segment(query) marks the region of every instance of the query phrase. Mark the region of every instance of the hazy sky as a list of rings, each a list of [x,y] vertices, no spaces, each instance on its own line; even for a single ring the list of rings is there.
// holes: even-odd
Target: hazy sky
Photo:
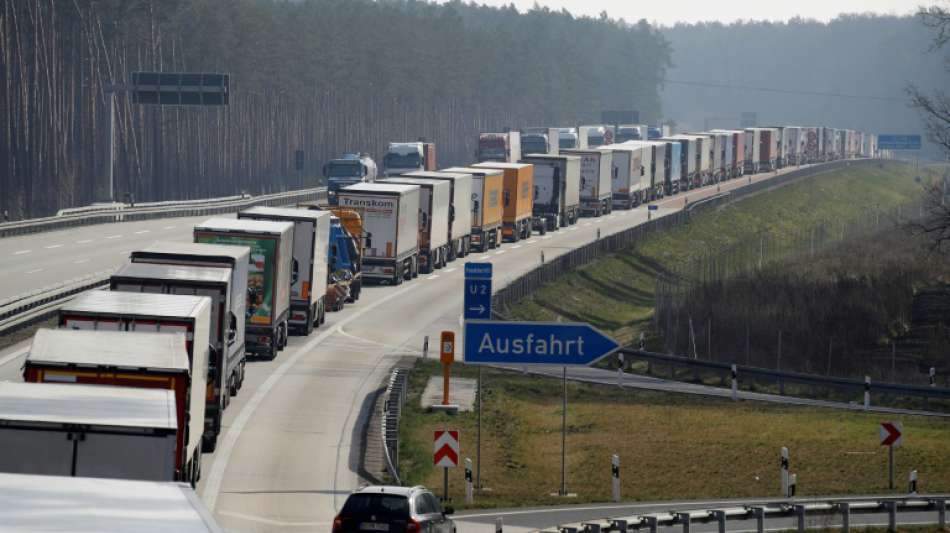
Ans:
[[[749,0],[477,0],[475,2],[492,5],[507,5],[512,3],[522,11],[530,8],[536,3],[554,9],[566,8],[570,12],[580,15],[596,15],[605,10],[613,18],[623,18],[631,23],[642,19],[668,26],[678,21],[692,22],[716,20],[728,22],[738,19],[756,19],[783,20],[798,16],[826,21],[842,13],[859,13],[868,12],[903,15],[915,11],[918,4],[933,4],[933,0]]]

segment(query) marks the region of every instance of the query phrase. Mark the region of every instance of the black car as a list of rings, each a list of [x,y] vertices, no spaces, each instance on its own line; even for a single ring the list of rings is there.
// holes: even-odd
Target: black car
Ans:
[[[455,523],[447,516],[454,513],[454,509],[447,507],[443,508],[435,495],[424,487],[370,486],[359,490],[350,495],[340,512],[333,522],[332,533],[456,533]]]

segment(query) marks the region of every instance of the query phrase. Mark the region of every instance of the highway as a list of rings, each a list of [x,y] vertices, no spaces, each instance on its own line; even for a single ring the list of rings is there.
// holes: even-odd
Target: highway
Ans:
[[[462,260],[399,287],[366,287],[359,303],[328,316],[327,324],[307,338],[292,337],[289,347],[272,362],[251,362],[244,388],[225,414],[224,432],[215,453],[205,455],[199,493],[223,526],[232,531],[271,531],[327,528],[349,492],[359,486],[360,431],[372,405],[372,393],[378,389],[395,361],[404,355],[418,355],[425,334],[435,339],[443,329],[460,333]],[[129,250],[157,240],[190,240],[190,226],[201,219],[168,219],[88,227],[0,240],[0,269],[22,275],[8,276],[0,287],[0,298],[40,287],[64,277],[75,277],[122,264]],[[647,209],[642,207],[631,211],[620,211],[599,219],[582,219],[577,225],[482,254],[473,254],[465,260],[493,262],[496,288],[536,265],[542,252],[550,259],[596,238],[598,228],[604,237],[647,220]],[[22,344],[0,353],[0,379],[17,379],[25,348]],[[683,208],[684,200],[681,195],[659,201],[653,216],[663,216]],[[688,192],[691,202],[718,192],[716,186]],[[746,185],[748,177],[723,183],[722,190]],[[770,174],[753,178],[756,182],[776,175]]]

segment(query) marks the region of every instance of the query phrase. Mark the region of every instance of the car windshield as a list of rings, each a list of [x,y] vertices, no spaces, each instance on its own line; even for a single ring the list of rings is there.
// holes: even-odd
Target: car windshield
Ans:
[[[416,168],[420,166],[420,158],[418,153],[399,154],[395,153],[387,153],[384,157],[384,165],[388,168]]]
[[[405,519],[409,518],[409,502],[407,497],[387,494],[354,494],[349,497],[340,514],[347,517],[361,517],[370,515],[381,521]]]

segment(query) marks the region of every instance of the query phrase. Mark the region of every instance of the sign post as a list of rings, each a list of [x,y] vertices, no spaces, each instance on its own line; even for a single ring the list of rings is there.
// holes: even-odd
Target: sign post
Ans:
[[[444,471],[443,488],[443,501],[449,501],[448,492],[448,469],[457,467],[459,462],[459,451],[460,449],[459,430],[436,430],[434,433],[434,465],[437,467],[443,467]]]
[[[888,446],[888,485],[891,490],[895,489],[894,478],[894,448],[902,445],[902,423],[898,421],[882,422],[879,430],[879,434],[882,446]]]
[[[450,405],[450,378],[451,366],[454,362],[454,353],[455,339],[454,332],[450,331],[444,331],[441,333],[440,346],[440,360],[443,366],[443,398],[442,405],[446,406]]]
[[[464,271],[465,275],[464,287],[463,316],[464,321],[472,319],[490,319],[492,313],[491,309],[492,263],[482,263],[466,262]],[[480,448],[482,404],[482,377],[481,368],[479,366],[477,376],[476,404],[477,416],[476,445],[476,463],[475,488],[480,490],[482,488],[480,480],[481,463]]]

